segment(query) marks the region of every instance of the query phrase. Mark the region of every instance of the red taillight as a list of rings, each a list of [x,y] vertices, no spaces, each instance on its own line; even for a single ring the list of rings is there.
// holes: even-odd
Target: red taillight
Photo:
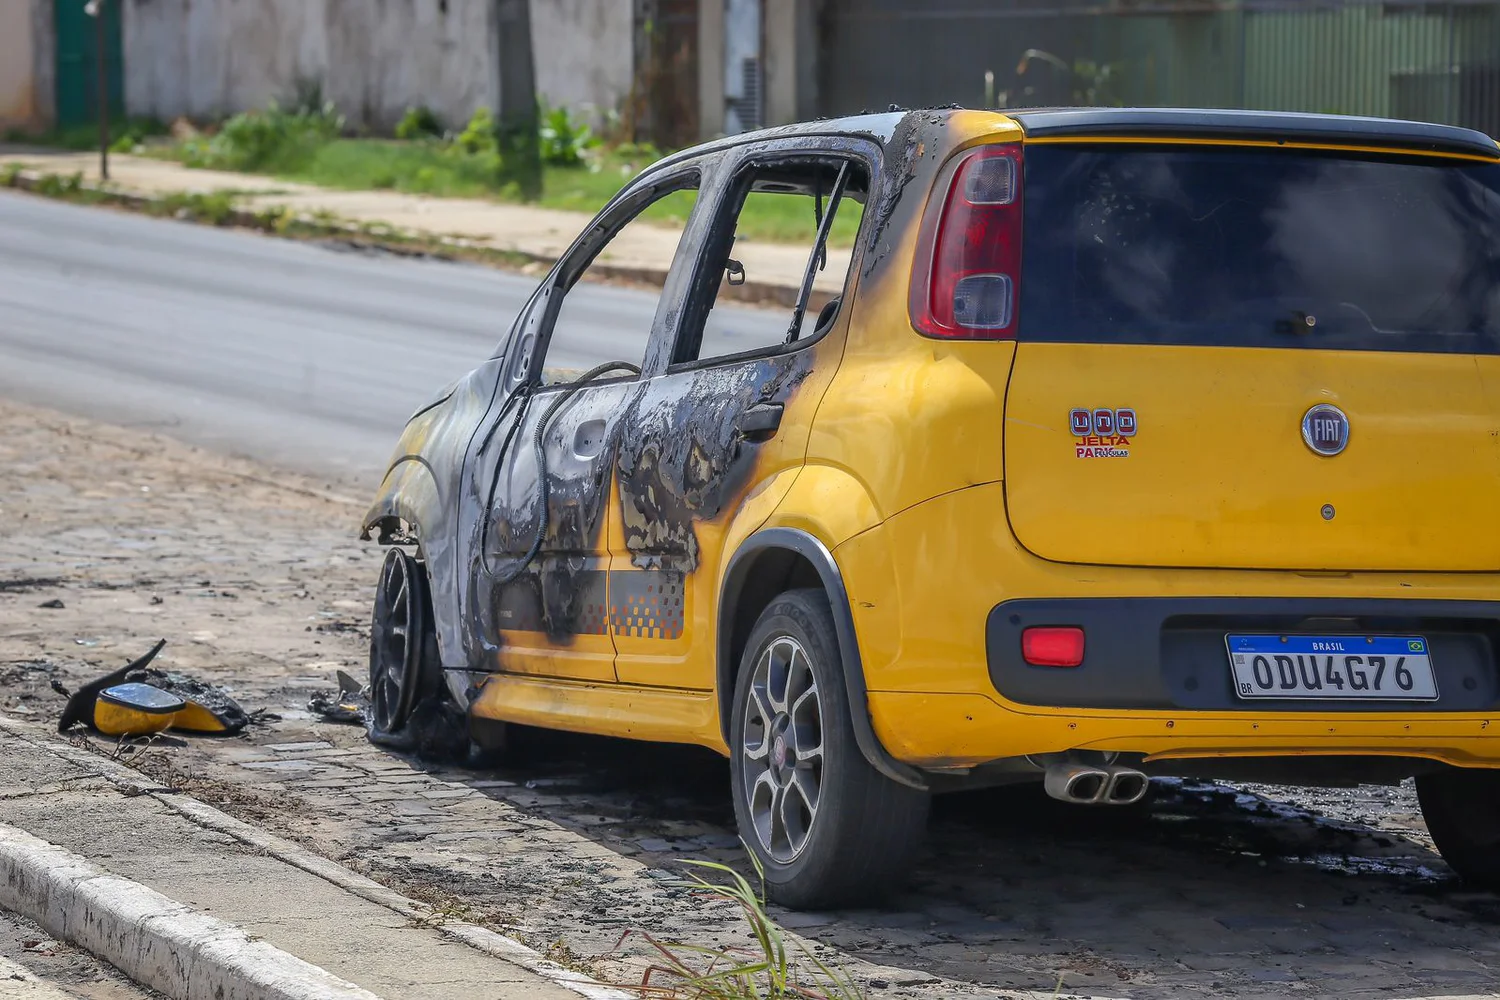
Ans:
[[[1075,627],[1031,627],[1022,631],[1022,651],[1025,662],[1034,666],[1057,667],[1077,667],[1083,663],[1085,640],[1083,629]]]
[[[955,339],[1009,339],[1015,336],[1018,312],[1022,225],[1022,150],[1019,144],[982,146],[959,155],[943,172],[935,190],[943,193],[939,212],[930,203],[923,221],[910,292],[910,314],[915,329],[928,336]]]

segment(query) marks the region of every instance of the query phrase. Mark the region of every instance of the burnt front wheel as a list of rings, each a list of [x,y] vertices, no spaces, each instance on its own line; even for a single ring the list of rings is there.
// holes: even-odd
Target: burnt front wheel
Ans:
[[[427,679],[426,661],[431,647],[432,626],[425,572],[420,562],[399,547],[389,548],[379,576],[373,609],[369,663],[369,708],[367,714],[367,728],[371,741],[395,745],[406,743],[409,720]]]
[[[894,782],[874,769],[856,746],[831,608],[823,590],[805,589],[781,594],[765,609],[751,635],[742,660],[732,710],[731,745],[733,798],[741,838],[760,863],[770,899],[798,909],[823,909],[875,902],[899,887],[924,834],[929,803],[927,794]]]
[[[1435,843],[1444,860],[1468,883],[1492,891],[1500,891],[1500,769],[1468,768],[1450,768],[1420,776],[1415,781],[1424,818]]]

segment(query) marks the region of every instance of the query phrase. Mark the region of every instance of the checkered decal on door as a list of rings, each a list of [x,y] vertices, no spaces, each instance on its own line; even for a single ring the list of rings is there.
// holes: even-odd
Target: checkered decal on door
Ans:
[[[495,592],[495,619],[499,629],[510,631],[541,632],[556,636],[579,635],[607,635],[609,622],[606,595],[606,572],[601,570],[586,570],[557,575],[551,588],[544,588],[542,573],[528,572]]]
[[[677,639],[682,635],[685,618],[683,574],[657,571],[611,572],[610,587],[610,623],[617,634],[638,638]]]

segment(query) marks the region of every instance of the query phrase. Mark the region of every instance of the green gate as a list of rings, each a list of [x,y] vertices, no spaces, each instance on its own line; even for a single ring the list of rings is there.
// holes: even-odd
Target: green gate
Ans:
[[[97,121],[98,75],[98,24],[85,10],[85,0],[54,0],[56,49],[56,119],[60,128]],[[124,0],[100,0],[104,13],[104,38],[110,119],[123,118],[123,64],[120,8]]]

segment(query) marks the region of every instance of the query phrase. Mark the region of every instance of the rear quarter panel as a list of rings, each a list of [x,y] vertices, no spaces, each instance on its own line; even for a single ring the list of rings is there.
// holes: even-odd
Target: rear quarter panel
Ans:
[[[908,303],[912,266],[922,216],[941,165],[956,151],[983,142],[1020,141],[1020,130],[1011,120],[984,112],[918,113],[907,116],[888,146],[886,180],[878,203],[875,239],[862,264],[843,360],[823,400],[809,439],[807,463],[835,468],[862,485],[879,519],[941,494],[1003,477],[1003,405],[1015,345],[1007,342],[940,341],[919,336],[910,323]],[[832,547],[845,539],[835,537],[819,539]]]

